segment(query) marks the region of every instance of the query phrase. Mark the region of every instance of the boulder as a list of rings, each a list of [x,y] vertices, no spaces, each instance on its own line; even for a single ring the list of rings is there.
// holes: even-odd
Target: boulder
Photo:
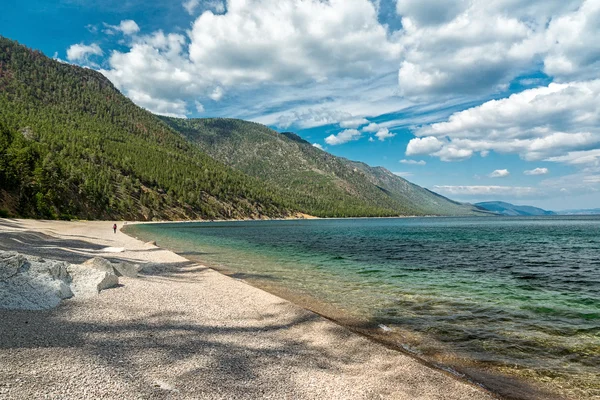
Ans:
[[[138,277],[138,273],[141,271],[142,267],[138,264],[133,264],[125,262],[117,263],[112,265],[115,271],[117,276],[123,276],[127,277],[134,278]]]
[[[118,286],[119,283],[117,275],[111,270],[107,270],[83,264],[84,265],[70,265],[68,271],[72,279],[71,285],[71,289],[76,298],[88,298],[96,295],[101,291],[110,288]]]
[[[0,252],[0,308],[9,309],[21,309],[38,310],[51,308],[57,306],[61,300],[72,297],[73,293],[70,287],[71,279],[67,271],[67,263],[57,261],[45,260],[35,257],[27,257],[15,252]]]
[[[138,273],[141,269],[141,266],[137,264],[133,264],[125,262],[117,263],[112,263],[104,258],[96,257],[83,263],[83,265],[103,271],[111,272],[118,276],[122,276],[134,278],[138,277]]]
[[[95,296],[102,290],[117,286],[119,282],[114,266],[109,261],[100,258],[92,259],[82,265],[72,265],[65,262],[52,260],[45,260],[39,257],[26,256],[15,252],[0,251],[0,309],[16,309],[39,310],[57,307],[61,300],[75,296],[84,298]],[[118,267],[123,275],[137,273],[139,266],[135,265],[123,265],[119,264]]]

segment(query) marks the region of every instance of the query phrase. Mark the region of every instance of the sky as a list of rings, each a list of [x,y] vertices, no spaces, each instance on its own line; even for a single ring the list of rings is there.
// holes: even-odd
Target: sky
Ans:
[[[186,118],[229,117],[261,122],[279,131],[292,131],[332,154],[386,168],[400,176],[456,200],[472,202],[498,200],[556,210],[600,207],[600,0],[104,0],[3,0],[0,16],[0,33],[58,60],[98,70],[135,103],[155,113]]]

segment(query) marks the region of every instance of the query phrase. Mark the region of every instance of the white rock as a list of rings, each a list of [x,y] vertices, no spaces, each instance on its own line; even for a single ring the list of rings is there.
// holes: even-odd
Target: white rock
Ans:
[[[62,299],[71,298],[73,294],[69,286],[71,279],[67,272],[67,264],[63,262],[51,261],[45,261],[36,257],[27,257],[15,252],[0,252],[0,308],[11,309],[24,309],[37,310],[51,308],[57,306]]]
[[[118,278],[114,272],[100,269],[86,265],[69,265],[68,272],[72,278],[71,289],[74,295],[79,298],[85,298],[95,296],[102,290],[114,287],[118,285]]]

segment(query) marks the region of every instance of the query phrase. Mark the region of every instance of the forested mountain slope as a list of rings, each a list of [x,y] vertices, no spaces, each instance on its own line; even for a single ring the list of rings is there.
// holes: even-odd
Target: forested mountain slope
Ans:
[[[325,217],[423,215],[465,215],[475,213],[472,207],[456,203],[410,183],[381,168],[374,168],[337,157],[315,148],[295,134],[276,132],[260,124],[228,119],[182,120],[158,117],[135,105],[98,72],[52,60],[13,41],[0,37],[0,215],[46,218],[127,219],[145,220],[158,219],[287,217],[300,212]]]
[[[275,189],[213,160],[154,115],[138,107],[114,88],[110,81],[98,72],[54,61],[13,41],[0,37],[0,211],[5,215],[46,218],[108,218],[147,219],[224,218],[269,216],[274,217],[288,216],[290,209]]]
[[[471,215],[477,213],[472,206],[460,204],[411,183],[381,167],[373,168],[365,164],[334,156],[313,146],[293,133],[279,133],[257,123],[231,119],[180,119],[161,117],[170,125],[181,132],[215,159],[246,173],[275,185],[284,191],[286,197],[291,199],[306,213],[323,216],[447,215]]]

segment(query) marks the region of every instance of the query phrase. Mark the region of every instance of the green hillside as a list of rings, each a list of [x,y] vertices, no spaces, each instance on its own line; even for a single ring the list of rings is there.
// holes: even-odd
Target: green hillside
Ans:
[[[454,202],[411,183],[380,167],[372,168],[365,164],[340,158],[316,148],[293,133],[279,133],[257,123],[231,119],[180,119],[163,117],[163,120],[199,145],[203,150],[216,159],[247,174],[265,181],[280,188],[286,196],[303,211],[309,214],[321,216],[379,216],[402,215],[469,215],[477,213],[473,207]]]
[[[4,215],[46,218],[163,219],[256,217],[265,216],[276,217],[288,215],[290,210],[276,191],[260,182],[213,160],[154,115],[138,107],[114,88],[110,81],[98,72],[54,61],[13,41],[0,37],[0,212]]]
[[[278,133],[260,124],[230,119],[184,120],[158,117],[134,104],[114,87],[107,78],[95,71],[52,60],[13,41],[0,37],[0,216],[16,216],[42,218],[127,219],[141,220],[162,219],[206,219],[284,217],[303,213],[325,217],[425,215],[467,215],[475,212],[472,207],[459,204],[412,184],[382,168],[374,168],[331,155],[314,147],[293,133]]]

